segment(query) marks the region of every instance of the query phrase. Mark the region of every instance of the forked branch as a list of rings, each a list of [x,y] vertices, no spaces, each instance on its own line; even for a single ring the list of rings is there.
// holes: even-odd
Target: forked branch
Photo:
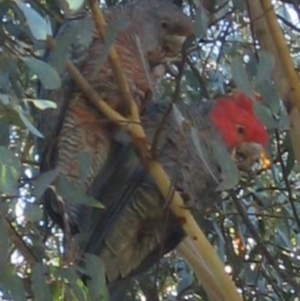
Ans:
[[[75,66],[68,60],[65,66],[71,77],[92,103],[99,110],[114,122],[122,126],[126,125],[126,128],[134,143],[139,150],[138,154],[143,154],[147,159],[142,161],[157,186],[164,197],[168,200],[170,189],[172,185],[166,173],[158,162],[154,160],[151,154],[151,148],[141,124],[137,106],[131,95],[129,98],[130,91],[124,75],[120,66],[117,55],[113,46],[110,50],[109,59],[120,89],[130,105],[130,116],[127,118],[121,115],[112,109],[89,84],[82,76]],[[213,248],[199,227],[189,210],[187,210],[179,193],[175,190],[170,205],[172,211],[182,222],[182,227],[193,243],[195,248],[203,260],[202,265],[199,261],[199,270],[203,271],[203,275],[200,279],[211,300],[218,301],[240,301],[243,299],[239,295],[234,284],[224,270],[224,266]],[[89,2],[97,28],[101,37],[104,37],[106,24],[97,1],[89,0]],[[53,41],[49,38],[48,43],[53,50],[54,45]],[[209,271],[208,275],[204,271]]]

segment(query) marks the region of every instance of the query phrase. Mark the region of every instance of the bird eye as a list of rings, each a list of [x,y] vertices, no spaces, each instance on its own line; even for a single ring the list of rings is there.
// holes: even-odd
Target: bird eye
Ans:
[[[168,24],[166,20],[164,20],[161,22],[161,26],[163,29],[167,29],[168,28]]]
[[[245,132],[245,128],[243,126],[239,125],[238,124],[237,129],[238,134],[243,135]]]

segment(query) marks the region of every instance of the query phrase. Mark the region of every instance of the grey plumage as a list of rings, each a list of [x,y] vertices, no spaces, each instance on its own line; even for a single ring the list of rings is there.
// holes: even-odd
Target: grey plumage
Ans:
[[[103,172],[94,183],[89,191],[90,195],[99,200],[105,205],[106,210],[97,210],[86,207],[78,210],[77,222],[86,240],[81,245],[82,251],[100,255],[105,264],[108,281],[112,282],[137,273],[146,269],[159,260],[162,255],[175,248],[184,236],[180,221],[173,215],[164,199],[140,162],[131,143],[115,142],[111,156]],[[203,214],[208,205],[212,205],[218,199],[216,178],[218,179],[220,174],[217,161],[211,156],[212,152],[210,142],[213,136],[215,143],[222,145],[220,138],[203,113],[200,104],[180,105],[180,111],[196,128],[200,142],[205,151],[204,158],[200,156],[196,148],[191,135],[191,129],[187,126],[180,127],[172,111],[168,115],[164,124],[161,123],[164,116],[168,111],[169,103],[158,103],[150,105],[143,118],[143,125],[151,142],[158,128],[160,129],[157,145],[157,157],[166,171],[175,187],[181,194],[186,201],[186,204],[194,210]],[[207,160],[210,171],[204,166],[203,159]],[[211,177],[211,171],[216,177]]]

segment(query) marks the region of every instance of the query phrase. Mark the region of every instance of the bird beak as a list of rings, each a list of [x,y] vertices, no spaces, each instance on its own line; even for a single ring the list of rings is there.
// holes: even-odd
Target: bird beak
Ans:
[[[163,47],[166,53],[166,57],[173,57],[178,55],[178,54],[181,50],[182,46],[184,43],[187,37],[182,35],[168,35],[164,40]]]
[[[235,149],[232,153],[233,160],[235,161],[239,169],[242,170],[246,171],[251,169],[255,162],[256,163],[260,163],[260,164],[263,170],[267,169],[271,166],[271,162],[266,152],[266,151],[261,144],[260,144],[252,142],[248,143],[243,143]]]
[[[184,43],[185,42],[187,37],[182,35],[167,35],[163,40],[160,47],[156,51],[147,53],[147,59],[150,64],[152,68],[163,63],[166,64],[172,63],[177,56],[180,52]]]
[[[268,156],[268,155],[265,150],[263,150],[260,155],[260,161],[261,165],[264,170],[269,169],[271,166],[271,162]]]

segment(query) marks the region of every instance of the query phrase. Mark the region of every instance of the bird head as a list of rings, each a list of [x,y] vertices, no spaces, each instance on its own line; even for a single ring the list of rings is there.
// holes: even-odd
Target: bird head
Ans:
[[[143,1],[139,0],[135,6],[133,17],[140,24],[142,33],[142,45],[147,59],[151,66],[155,66],[162,63],[167,58],[175,57],[179,53],[186,38],[193,34],[193,24],[189,17],[184,14],[179,7],[170,0],[159,0]]]
[[[216,102],[210,113],[210,119],[220,134],[227,148],[233,155],[238,167],[242,170],[247,170],[257,161],[261,160],[263,167],[266,168],[270,165],[270,161],[268,160],[264,150],[268,140],[268,134],[265,126],[258,119],[255,115],[253,109],[253,104],[251,99],[241,92],[238,92],[233,95],[219,98]]]

